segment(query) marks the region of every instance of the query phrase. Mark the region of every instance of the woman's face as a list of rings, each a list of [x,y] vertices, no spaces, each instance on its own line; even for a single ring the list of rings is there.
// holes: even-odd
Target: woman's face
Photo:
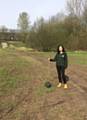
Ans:
[[[59,46],[59,51],[62,52],[63,51],[63,47],[61,46]]]

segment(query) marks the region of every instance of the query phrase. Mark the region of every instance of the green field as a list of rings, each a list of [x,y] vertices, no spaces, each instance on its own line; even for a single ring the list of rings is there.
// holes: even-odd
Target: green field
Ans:
[[[63,109],[61,109],[65,107],[63,105],[58,109],[59,108],[55,108],[55,114],[53,111],[53,115],[51,115],[52,111],[49,111],[48,116],[45,111],[44,109],[44,113],[42,109],[43,119],[41,118],[39,118],[39,112],[38,115],[37,115],[36,114],[36,111],[38,111],[40,106],[44,105],[46,101],[45,100],[47,96],[48,95],[51,101],[51,97],[50,95],[54,93],[54,97],[56,100],[55,95],[56,97],[57,87],[56,89],[57,80],[53,81],[53,79],[58,79],[57,78],[57,76],[55,72],[55,67],[54,63],[52,64],[49,63],[47,59],[49,57],[54,57],[55,53],[53,52],[29,52],[29,50],[24,51],[22,50],[13,49],[7,48],[9,49],[0,49],[0,119],[3,120],[47,120],[45,119],[52,120],[50,119],[59,120],[55,118],[57,114],[57,112],[59,112],[59,116],[60,120],[65,120],[61,118],[60,119],[60,113],[62,117],[62,113],[61,113],[63,110],[63,115],[65,115],[68,113],[64,113]],[[87,60],[87,52],[68,52],[69,62],[69,66],[72,66],[72,70],[75,65],[78,67],[79,65],[81,69],[81,71],[85,72],[85,76],[86,74]],[[70,119],[70,116],[68,115],[66,120],[82,120],[82,115],[85,114],[86,110],[84,113],[81,114],[81,109],[80,107],[79,111],[75,112],[77,111],[73,110],[73,114],[71,111],[70,114],[72,119]],[[44,83],[48,80],[51,80],[49,81],[53,82],[53,87],[50,89],[45,88],[44,85]],[[74,96],[74,100],[77,93],[76,92],[75,96],[73,92],[68,93],[67,91],[67,97],[71,99],[72,95]],[[60,95],[62,99],[64,98],[64,94],[63,89],[61,93],[59,90]],[[24,102],[26,102],[25,107],[23,106],[24,104]],[[30,115],[30,113],[34,113],[34,114]],[[27,114],[26,116],[26,111],[28,112]],[[37,117],[35,119],[35,114]],[[76,88],[79,90],[79,87]],[[31,106],[30,104],[32,104],[32,108]],[[77,113],[77,114],[75,117],[76,112]],[[78,74],[77,77],[79,77]],[[82,110],[84,108],[83,106]],[[80,112],[80,117],[79,115]]]

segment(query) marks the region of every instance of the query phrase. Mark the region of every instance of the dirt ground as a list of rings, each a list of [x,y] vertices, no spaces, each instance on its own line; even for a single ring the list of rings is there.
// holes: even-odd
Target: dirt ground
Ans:
[[[8,100],[9,102],[10,103],[14,103],[16,104],[11,104],[6,108],[2,109],[0,109],[0,120],[87,120],[87,66],[82,65],[70,64],[67,70],[66,69],[66,73],[69,77],[68,86],[69,88],[66,90],[64,90],[63,85],[61,88],[57,88],[58,81],[57,76],[56,68],[55,67],[55,63],[50,63],[47,59],[47,57],[43,57],[40,55],[35,55],[31,53],[28,53],[20,52],[15,55],[21,55],[19,56],[27,61],[30,59],[27,57],[31,57],[32,59],[36,61],[37,62],[33,65],[32,66],[30,70],[28,72],[28,69],[25,69],[25,74],[29,76],[29,75],[32,76],[32,80],[30,81],[24,82],[23,86],[21,88],[17,88],[13,94],[11,95],[1,97],[0,100],[3,102]],[[47,90],[44,85],[45,81],[49,81],[51,82],[53,86],[52,86],[51,90]],[[69,60],[71,59],[70,57]]]

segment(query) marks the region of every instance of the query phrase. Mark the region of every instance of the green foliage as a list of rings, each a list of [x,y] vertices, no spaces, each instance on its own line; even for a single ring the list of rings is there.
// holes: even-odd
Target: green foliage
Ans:
[[[28,45],[29,43],[29,47],[34,47],[32,48],[37,49],[43,51],[55,51],[58,44],[62,44],[67,48],[65,49],[72,50],[87,50],[87,42],[86,27],[83,27],[82,22],[83,21],[76,16],[69,15],[65,17],[64,20],[60,21],[57,20],[55,15],[55,20],[49,21],[51,20],[47,21],[46,22],[43,18],[43,22],[42,19],[36,22],[32,28],[29,34],[29,38],[27,42]]]
[[[20,30],[20,34],[21,42],[22,40],[25,44],[26,43],[28,34],[29,32],[30,23],[28,14],[29,13],[23,12],[19,14],[18,23],[17,25],[19,30]]]
[[[27,13],[25,12],[23,12],[19,14],[18,23],[17,25],[19,29],[23,32],[27,32],[29,29],[29,17]]]

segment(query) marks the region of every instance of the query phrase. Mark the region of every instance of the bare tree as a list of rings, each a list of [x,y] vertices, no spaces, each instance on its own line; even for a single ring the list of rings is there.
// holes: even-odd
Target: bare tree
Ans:
[[[85,0],[67,0],[67,9],[69,13],[69,14],[74,15],[78,17],[80,17],[82,14],[84,7]]]
[[[87,0],[84,1],[86,2],[82,5],[84,5],[83,16],[83,21],[84,21],[87,27]]]

